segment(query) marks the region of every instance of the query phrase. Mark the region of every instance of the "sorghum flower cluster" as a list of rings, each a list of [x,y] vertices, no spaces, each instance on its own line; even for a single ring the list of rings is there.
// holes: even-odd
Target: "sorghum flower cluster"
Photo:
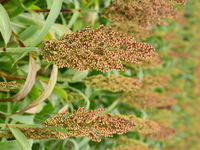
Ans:
[[[37,127],[33,128],[25,127],[21,127],[17,128],[28,138],[33,139],[41,139],[45,140],[54,139],[64,139],[70,137],[80,137],[85,136],[91,139],[91,140],[100,142],[99,136],[102,135],[106,137],[112,137],[114,133],[115,134],[122,134],[127,132],[133,128],[131,127],[135,126],[135,124],[121,117],[115,117],[117,118],[112,117],[112,115],[108,113],[107,114],[99,115],[101,113],[106,109],[103,108],[95,110],[91,110],[87,111],[82,108],[77,109],[79,110],[74,110],[72,114],[64,118],[64,115],[68,115],[68,111],[64,111],[60,113],[56,116],[48,118],[44,123],[44,127]],[[14,137],[11,133],[1,133],[0,136],[4,138],[14,138]],[[67,131],[66,133],[53,129],[53,130],[46,127],[58,127]]]
[[[15,82],[17,81],[12,81],[10,82],[0,82],[0,91],[9,91],[11,89],[22,88],[23,85],[22,85],[18,83]]]
[[[121,96],[117,99],[118,101],[125,102],[131,106],[139,109],[142,108],[157,108],[173,106],[176,102],[177,100],[175,98],[167,96],[164,94],[158,93],[151,90],[143,90],[145,91],[139,90],[141,91],[127,92],[123,92]]]
[[[162,60],[160,58],[161,56],[157,53],[153,53],[152,56],[146,59],[140,58],[139,61],[140,59],[140,63],[137,64],[135,63],[123,61],[123,65],[130,68],[138,69],[138,67],[142,67],[143,69],[154,68],[155,68],[163,64]]]
[[[115,92],[120,91],[132,91],[141,87],[142,85],[142,83],[137,79],[129,77],[121,76],[123,75],[117,76],[116,76],[112,74],[108,77],[104,77],[103,75],[98,75],[85,78],[85,79],[84,83],[88,86],[90,86],[94,88],[95,89],[102,89],[111,91]]]
[[[132,129],[138,132],[139,133],[145,133],[145,134],[158,132],[159,131],[161,130],[161,127],[154,121],[147,119],[145,119],[139,118],[134,115],[116,115],[122,117],[125,119],[135,123],[136,126]]]
[[[43,57],[47,62],[51,62],[51,60],[55,64],[60,68],[65,67],[71,67],[75,70],[82,71],[92,69],[99,70],[103,72],[108,71],[112,69],[126,71],[122,64],[122,60],[130,62],[139,63],[139,58],[147,58],[151,56],[151,54],[155,51],[153,47],[146,43],[134,41],[134,38],[132,36],[128,36],[124,34],[118,34],[118,32],[112,31],[110,27],[105,27],[102,25],[97,28],[98,29],[91,30],[91,27],[87,27],[80,31],[76,31],[71,33],[65,34],[58,39],[60,40],[45,40],[41,43],[43,43],[42,53]]]

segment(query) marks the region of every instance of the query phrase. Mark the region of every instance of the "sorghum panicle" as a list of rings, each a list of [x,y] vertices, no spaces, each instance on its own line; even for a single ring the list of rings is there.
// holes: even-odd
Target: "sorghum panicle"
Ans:
[[[84,83],[88,86],[90,86],[94,88],[95,89],[103,89],[115,92],[120,91],[132,91],[141,87],[142,85],[142,83],[137,79],[129,77],[121,76],[123,75],[117,76],[116,76],[112,74],[108,77],[104,77],[103,75],[98,75],[85,78]]]
[[[82,108],[77,109],[79,110],[74,110],[72,114],[66,117],[64,116],[68,114],[68,111],[64,111],[60,113],[56,116],[48,118],[44,123],[44,127],[37,127],[33,128],[29,127],[18,127],[19,130],[29,139],[49,140],[52,139],[64,139],[70,137],[80,137],[85,136],[91,139],[91,140],[100,142],[99,136],[102,135],[106,137],[112,137],[114,133],[115,134],[122,134],[127,132],[133,128],[131,127],[135,126],[135,124],[121,117],[112,117],[112,115],[108,113],[107,114],[99,115],[101,113],[106,109],[103,108],[95,110],[91,110],[87,111]],[[14,138],[14,137],[11,133],[11,131],[10,131],[6,133],[0,131],[0,137],[7,138]],[[45,127],[59,127],[59,128],[67,130],[66,134],[55,129],[49,129]]]
[[[78,93],[74,92],[70,92],[66,94],[68,95],[67,103],[72,102],[73,102],[83,99],[83,97]]]
[[[111,137],[113,133],[114,134],[116,133],[121,134],[126,132],[131,129],[135,124],[121,117],[113,118],[111,114],[104,114],[99,116],[98,114],[104,111],[105,110],[104,108],[95,110],[91,110],[87,111],[82,108],[77,109],[79,110],[74,110],[73,113],[65,118],[61,119],[60,118],[64,113],[55,117],[50,118],[45,121],[45,126],[58,126],[68,130],[69,131],[65,134],[69,137],[73,136],[78,137],[86,136],[87,137],[94,141],[100,141],[102,140],[98,139],[99,135],[102,135],[106,137]]]
[[[109,19],[109,20],[123,24],[132,24],[130,23],[136,24],[139,26],[146,28],[153,26],[155,28],[156,24],[163,25],[167,25],[167,22],[161,19],[162,18],[175,18],[177,14],[176,10],[168,1],[164,0],[117,0],[113,0],[114,3],[109,6],[107,6],[105,11],[103,15],[102,16]],[[178,4],[177,0],[170,0],[177,3]]]
[[[0,91],[9,91],[11,89],[22,88],[23,85],[16,83],[16,81],[12,81],[10,82],[0,82]]]
[[[132,129],[138,132],[139,133],[146,133],[144,134],[159,132],[161,129],[161,127],[154,121],[147,119],[145,119],[139,118],[134,115],[127,115],[129,116],[121,115],[116,115],[122,117],[125,119],[135,123],[137,125]]]
[[[152,30],[139,26],[136,24],[126,24],[114,23],[109,26],[112,27],[113,30],[119,32],[121,34],[127,33],[125,34],[129,35],[133,36],[136,40],[144,39],[148,37],[155,32],[152,31]]]
[[[170,80],[171,80],[171,77],[169,75],[160,73],[158,73],[154,75],[147,74],[149,75],[145,75],[142,81],[144,87],[145,86],[151,86],[156,88],[157,87],[162,87],[168,85]]]
[[[153,108],[157,107],[161,108],[173,106],[177,101],[175,98],[167,96],[164,94],[158,93],[151,90],[149,90],[145,89],[145,90],[136,91],[132,92],[123,92],[121,96],[116,100],[120,101],[125,102],[131,106],[139,109],[142,108]]]
[[[142,67],[143,69],[154,68],[155,68],[163,64],[163,63],[160,58],[160,55],[157,53],[153,53],[152,56],[146,59],[141,58],[139,59],[140,63],[137,64],[130,62],[123,61],[123,65],[130,68],[138,69],[138,67]]]
[[[99,70],[103,72],[108,71],[112,69],[126,71],[122,64],[122,60],[130,62],[139,63],[139,58],[147,58],[151,56],[151,53],[154,53],[155,51],[153,47],[146,43],[139,42],[135,41],[133,37],[122,34],[118,34],[118,32],[112,31],[110,27],[105,27],[102,25],[97,28],[98,29],[91,30],[91,27],[87,27],[80,31],[77,31],[70,33],[62,35],[59,40],[45,40],[42,42],[43,44],[42,54],[44,59],[48,62],[53,61],[59,68],[66,67],[71,67],[75,70],[82,71],[92,69]]]
[[[177,132],[176,131],[174,128],[168,127],[160,124],[158,125],[162,128],[161,129],[159,132],[146,134],[142,133],[140,133],[140,136],[143,137],[149,137],[147,138],[162,140],[168,138],[168,137],[173,135]]]

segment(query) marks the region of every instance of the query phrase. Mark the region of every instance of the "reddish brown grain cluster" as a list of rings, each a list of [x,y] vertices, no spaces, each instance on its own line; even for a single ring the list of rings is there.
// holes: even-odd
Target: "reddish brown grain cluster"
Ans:
[[[64,34],[59,40],[45,40],[42,42],[43,44],[42,54],[44,59],[49,62],[53,61],[59,68],[66,67],[71,67],[75,70],[79,70],[80,71],[92,69],[99,70],[103,72],[108,71],[112,69],[126,71],[122,64],[122,59],[129,62],[140,63],[139,58],[147,58],[151,56],[151,54],[155,51],[153,47],[146,43],[139,42],[133,41],[133,37],[123,34],[119,34],[116,32],[112,31],[110,27],[105,27],[102,25],[95,30],[91,30],[91,27],[87,27],[80,31],[73,32],[68,34]]]
[[[175,18],[177,14],[176,9],[170,4],[168,0],[112,0],[113,4],[110,5],[105,8],[105,11],[102,16],[109,19],[110,21],[115,22],[110,26],[113,26],[115,30],[120,29],[120,32],[130,34],[134,36],[138,39],[139,38],[144,38],[150,34],[151,34],[151,31],[150,31],[152,27],[156,27],[157,23],[159,25],[167,25],[167,22],[162,18]],[[170,2],[177,4],[184,4],[188,1],[186,0],[170,0]],[[120,27],[125,25],[127,27],[121,28],[123,27]],[[127,28],[131,28],[131,30],[127,30]]]
[[[143,81],[142,79],[143,86],[147,86],[158,87],[162,87],[168,85],[170,80],[171,80],[171,79],[170,75],[159,73],[158,73],[154,75],[149,75],[149,74],[144,76]]]
[[[156,27],[156,24],[165,25],[168,23],[160,18],[175,18],[176,14],[176,9],[172,6],[165,0],[135,0],[137,1],[129,0],[113,0],[114,4],[110,5],[111,6],[106,7],[106,11],[104,12],[103,17],[105,17],[112,21],[120,23],[132,23],[136,24],[145,28],[152,26]]]
[[[132,129],[138,132],[139,133],[144,133],[146,134],[151,133],[155,133],[160,131],[161,129],[161,127],[154,121],[147,119],[145,119],[139,118],[134,115],[126,115],[128,116],[122,115],[116,115],[122,117],[125,119],[135,123],[137,125]]]
[[[123,92],[121,96],[116,100],[120,101],[125,102],[131,106],[139,109],[142,108],[154,108],[158,107],[159,108],[170,107],[174,105],[177,101],[175,98],[164,95],[166,94],[161,94],[153,91],[151,90],[139,90],[141,91],[131,92]]]
[[[43,140],[58,139],[64,139],[70,136],[66,135],[68,134],[55,130],[57,129],[51,129],[40,127],[34,128],[20,127],[22,128],[17,128],[27,137],[25,138],[32,139]]]
[[[153,31],[143,27],[136,25],[138,24],[126,24],[114,23],[110,25],[114,31],[116,31],[120,33],[120,34],[127,33],[125,34],[130,35],[134,37],[134,38],[138,40],[147,38],[148,37],[155,32]]]
[[[70,137],[80,137],[85,136],[91,139],[91,140],[100,142],[99,136],[101,135],[107,137],[112,137],[114,133],[115,134],[122,134],[127,132],[133,128],[131,127],[135,126],[135,124],[121,117],[115,117],[117,118],[112,117],[112,115],[108,113],[107,114],[99,115],[101,113],[106,109],[103,108],[95,110],[91,110],[87,111],[82,108],[77,109],[79,110],[74,110],[72,114],[66,117],[63,117],[68,114],[68,110],[60,113],[56,116],[48,118],[45,122],[43,127],[37,127],[33,128],[25,127],[19,127],[18,129],[29,139],[49,140],[50,139],[64,139]],[[0,137],[7,138],[14,138],[10,131],[6,133],[0,132]],[[50,127],[56,128],[54,127],[56,127],[61,129],[62,131],[55,129],[50,129]]]
[[[123,64],[123,65],[130,68],[138,69],[138,67],[142,67],[143,69],[154,68],[155,68],[163,64],[163,62],[162,62],[160,57],[162,57],[157,53],[153,53],[151,57],[146,59],[141,58],[139,59],[140,63],[138,64],[130,62],[129,62],[124,61]]]
[[[132,91],[141,87],[142,83],[137,79],[129,77],[125,77],[120,75],[121,76],[116,76],[111,74],[109,77],[105,77],[102,75],[98,75],[85,78],[85,79],[84,83],[88,86],[90,86],[94,88],[95,89],[103,89],[115,92],[118,91]]]
[[[176,132],[177,131],[173,128],[169,127],[159,124],[161,128],[161,130],[159,132],[155,133],[144,134],[140,134],[141,137],[147,137],[153,139],[157,139],[162,140],[167,138],[175,134]]]
[[[104,108],[100,109],[87,111],[82,108],[77,109],[79,110],[74,110],[72,114],[67,117],[63,119],[61,119],[65,113],[66,114],[68,113],[66,112],[61,114],[55,117],[48,118],[45,122],[45,126],[58,126],[68,130],[67,134],[66,132],[67,137],[75,136],[76,137],[80,137],[85,136],[89,138],[94,141],[100,141],[102,140],[98,139],[99,135],[102,135],[106,137],[112,137],[113,134],[118,133],[116,134],[121,134],[126,132],[131,129],[135,124],[121,117],[113,118],[111,114],[105,114],[98,116],[100,115],[97,115],[105,110]]]

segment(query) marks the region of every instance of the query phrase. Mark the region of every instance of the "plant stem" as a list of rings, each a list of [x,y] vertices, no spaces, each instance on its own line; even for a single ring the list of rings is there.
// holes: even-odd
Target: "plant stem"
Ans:
[[[77,92],[78,93],[84,98],[86,102],[86,106],[85,109],[88,110],[90,105],[90,100],[80,91],[79,90],[69,86],[66,86],[66,88],[70,89]]]
[[[118,103],[118,101],[116,99],[106,110],[101,113],[102,114],[110,113],[116,106]]]
[[[31,10],[37,13],[49,13],[51,9],[33,9],[35,10]],[[74,12],[75,11],[80,12],[80,10],[66,9],[61,9],[60,12],[69,13]],[[28,11],[24,11],[26,13],[30,13]]]

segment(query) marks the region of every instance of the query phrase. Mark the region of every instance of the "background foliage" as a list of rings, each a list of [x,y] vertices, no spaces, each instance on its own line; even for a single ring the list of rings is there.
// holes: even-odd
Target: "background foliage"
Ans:
[[[200,69],[199,36],[199,22],[200,20],[198,12],[200,5],[198,1],[190,0],[184,5],[179,5],[171,4],[178,9],[178,14],[175,19],[164,18],[168,25],[160,25],[148,27],[148,31],[144,28],[134,24],[117,24],[102,16],[105,11],[105,7],[111,5],[113,2],[109,0],[45,0],[1,0],[0,11],[0,45],[1,49],[0,56],[0,86],[1,90],[0,95],[0,102],[1,113],[0,124],[1,128],[0,137],[5,132],[14,135],[11,139],[1,138],[0,149],[12,150],[23,149],[44,150],[58,149],[83,150],[104,150],[108,149],[117,150],[146,150],[150,149],[159,150],[195,150],[200,149],[200,145],[198,141],[200,137],[199,123],[200,119],[199,108]],[[71,68],[59,68],[51,63],[45,61],[41,55],[42,45],[41,41],[57,39],[64,34],[73,32],[84,28],[91,25],[94,30],[102,24],[105,26],[112,26],[114,31],[127,32],[135,37],[137,41],[145,42],[151,45],[155,48],[156,52],[152,57],[145,59],[140,59],[141,64],[122,62],[128,71],[121,71],[111,70],[107,72],[103,72],[95,70],[76,71]],[[128,132],[122,135],[114,134],[113,138],[100,136],[101,142],[95,142],[86,137],[70,137],[65,139],[39,140],[26,139],[26,136],[20,132],[19,127],[38,127],[45,122],[46,119],[56,115],[66,109],[71,113],[80,107],[84,107],[87,111],[102,108],[107,108],[103,113],[111,113],[117,116],[121,116],[136,124],[134,128]],[[126,86],[132,81],[135,86]],[[123,30],[121,29],[135,29],[135,31]],[[128,77],[133,80],[127,80]]]

